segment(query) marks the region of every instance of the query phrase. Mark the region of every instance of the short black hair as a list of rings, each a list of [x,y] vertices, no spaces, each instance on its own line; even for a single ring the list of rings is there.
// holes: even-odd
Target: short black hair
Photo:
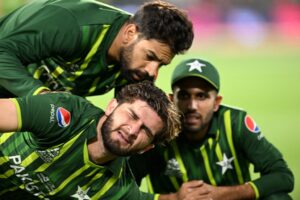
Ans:
[[[184,11],[179,9],[175,5],[162,1],[156,0],[144,4],[140,8],[130,20],[129,23],[133,23],[137,26],[138,30],[141,34],[141,37],[145,37],[147,39],[155,39],[170,46],[171,50],[175,54],[183,53],[191,47],[194,38],[193,27],[192,22],[188,19],[187,15]]]

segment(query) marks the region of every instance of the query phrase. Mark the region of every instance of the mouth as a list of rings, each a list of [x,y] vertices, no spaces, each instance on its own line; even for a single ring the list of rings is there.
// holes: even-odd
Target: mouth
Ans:
[[[132,81],[136,82],[139,81],[144,80],[146,76],[145,73],[143,73],[139,71],[134,71],[131,73],[131,77]]]
[[[140,71],[136,70],[132,72],[131,75],[131,79],[136,82],[138,81],[147,80],[154,82],[152,81],[154,81],[154,77],[150,76],[146,71]]]
[[[121,140],[121,142],[127,144],[125,145],[131,144],[131,143],[128,137],[127,138],[128,133],[127,135],[124,131],[120,130],[118,132],[119,137]]]
[[[184,121],[189,124],[192,124],[199,123],[199,121],[201,118],[199,114],[193,113],[188,113],[184,115]]]

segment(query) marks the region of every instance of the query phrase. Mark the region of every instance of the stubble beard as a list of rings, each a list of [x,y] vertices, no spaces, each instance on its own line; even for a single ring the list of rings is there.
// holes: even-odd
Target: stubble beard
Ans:
[[[129,150],[126,150],[121,148],[120,146],[121,146],[119,142],[112,139],[112,133],[116,130],[112,130],[113,118],[113,114],[114,113],[110,114],[104,122],[101,128],[101,131],[103,142],[104,147],[111,153],[117,156],[129,156],[133,154],[134,153]]]
[[[125,48],[126,47],[122,47],[120,51],[120,60],[121,70],[121,74],[125,79],[131,83],[137,82],[133,79],[132,75],[132,70],[129,69],[130,64],[131,66],[132,60],[132,55],[135,44],[134,42],[133,44],[132,44]]]

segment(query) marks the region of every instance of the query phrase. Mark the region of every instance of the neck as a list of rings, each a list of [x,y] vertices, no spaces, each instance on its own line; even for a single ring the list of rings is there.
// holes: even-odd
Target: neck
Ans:
[[[97,137],[93,139],[91,139],[88,143],[88,148],[89,158],[93,163],[98,164],[104,164],[116,158],[116,156],[107,151],[103,143],[103,141],[101,131],[102,124],[103,124],[107,117],[105,115],[100,118],[100,119],[97,126]]]
[[[207,127],[203,128],[203,129],[196,132],[194,132],[183,130],[185,136],[188,141],[193,142],[199,142],[203,141],[208,131],[208,127]]]

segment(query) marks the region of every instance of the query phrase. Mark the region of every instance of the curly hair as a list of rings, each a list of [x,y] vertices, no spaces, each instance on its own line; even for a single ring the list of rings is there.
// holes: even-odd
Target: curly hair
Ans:
[[[155,39],[170,46],[171,49],[174,54],[182,54],[191,47],[194,38],[193,27],[192,22],[188,19],[187,15],[183,10],[179,10],[176,6],[166,2],[158,0],[153,0],[155,1],[148,2],[141,6],[139,10],[133,16],[128,22],[136,25],[141,36],[147,39]]]
[[[138,83],[126,85],[116,94],[116,99],[120,104],[125,103],[132,103],[136,100],[141,100],[146,102],[158,115],[164,123],[163,128],[158,134],[156,134],[152,142],[152,143],[156,143],[163,144],[166,142],[168,142],[177,136],[180,130],[180,116],[176,108],[165,93],[159,88],[154,85],[153,82],[147,81],[143,81]]]

